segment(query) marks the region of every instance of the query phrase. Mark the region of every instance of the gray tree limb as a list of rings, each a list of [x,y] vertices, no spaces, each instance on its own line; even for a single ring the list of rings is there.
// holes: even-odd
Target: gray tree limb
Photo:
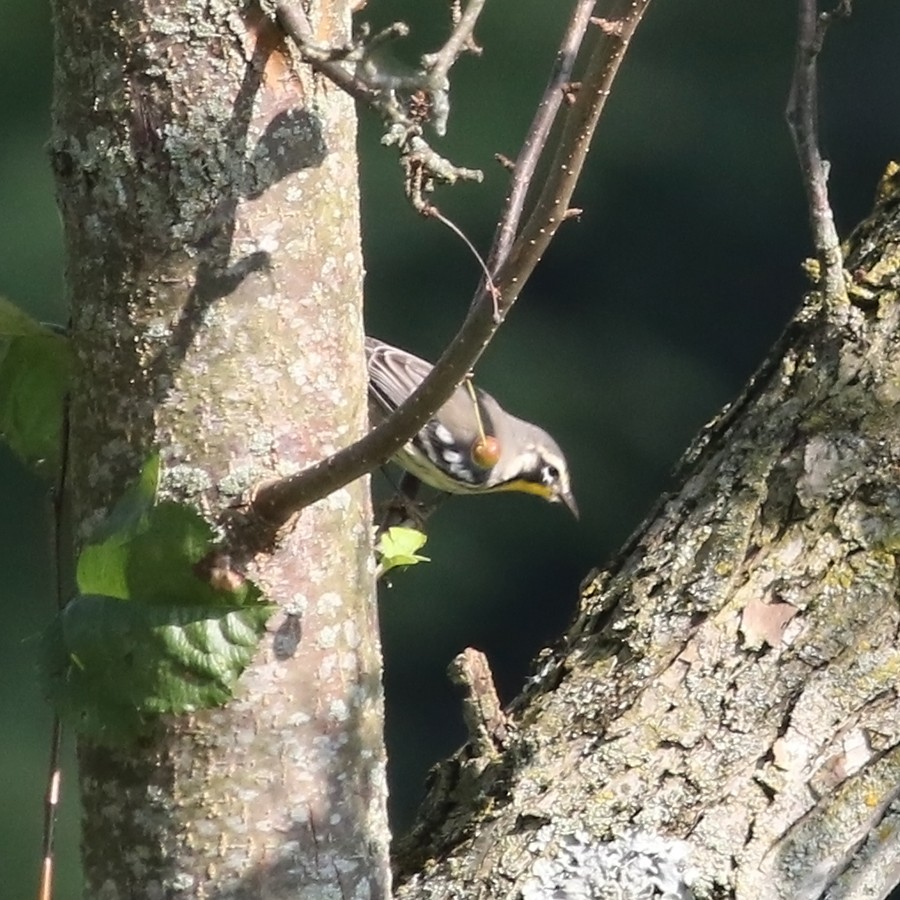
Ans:
[[[896,881],[900,846],[900,718],[897,579],[900,520],[900,307],[899,303],[900,179],[893,165],[880,186],[876,210],[847,243],[850,303],[824,304],[818,288],[809,293],[774,354],[739,399],[708,427],[683,461],[678,484],[611,566],[586,581],[577,618],[561,644],[541,658],[536,676],[508,713],[503,743],[467,747],[433,773],[430,793],[414,830],[396,845],[401,898],[561,898],[665,896],[751,900],[886,897]]]
[[[70,479],[75,516],[84,533],[123,491],[155,448],[163,454],[163,495],[191,504],[225,530],[230,506],[256,482],[301,469],[366,431],[355,122],[351,99],[293,62],[280,33],[253,7],[164,0],[55,2],[56,83],[52,151],[65,234],[73,339],[80,366],[71,402]],[[389,894],[380,664],[371,562],[368,485],[363,478],[304,511],[287,536],[244,561],[248,573],[280,608],[235,700],[226,707],[165,722],[139,747],[113,750],[82,743],[80,750],[86,895],[93,898],[294,897],[299,883],[325,897]],[[324,37],[347,40],[349,3],[313,3],[310,13]]]

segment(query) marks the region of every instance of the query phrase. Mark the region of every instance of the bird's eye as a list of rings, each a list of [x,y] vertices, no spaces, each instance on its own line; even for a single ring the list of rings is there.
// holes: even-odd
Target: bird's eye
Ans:
[[[560,474],[558,469],[552,465],[545,465],[543,472],[545,482],[553,482],[558,480]]]

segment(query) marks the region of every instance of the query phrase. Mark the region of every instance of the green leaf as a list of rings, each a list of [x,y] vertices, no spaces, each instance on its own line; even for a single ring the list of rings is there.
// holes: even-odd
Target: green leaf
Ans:
[[[154,453],[146,461],[137,480],[127,488],[106,517],[94,531],[91,537],[91,543],[98,543],[116,536],[132,536],[144,528],[146,517],[155,504],[158,490],[160,467],[160,458],[158,453]]]
[[[130,596],[127,580],[127,572],[132,551],[131,544],[142,532],[146,531],[158,488],[160,462],[158,454],[153,454],[145,464],[137,481],[127,489],[106,518],[96,529],[79,556],[76,573],[79,591],[83,594],[95,594],[126,598]]]
[[[34,320],[7,300],[0,299],[0,436],[24,463],[45,477],[54,477],[60,464],[61,436],[64,400],[70,384],[72,365],[71,349],[66,338]]]
[[[422,548],[427,540],[427,536],[418,530],[406,527],[394,526],[383,533],[375,549],[381,556],[380,564],[383,574],[399,566],[408,566],[423,562],[430,562],[429,558],[418,554],[418,550]]]
[[[266,604],[208,607],[197,605],[161,606],[97,595],[81,595],[72,600],[44,633],[42,673],[46,690],[61,715],[89,737],[105,743],[118,743],[141,735],[160,713],[182,713],[225,703],[231,697],[236,680],[251,660],[273,608]]]
[[[38,322],[14,304],[4,298],[0,297],[0,338],[28,336],[38,336],[57,335],[53,328]]]
[[[198,564],[215,550],[216,534],[210,526],[192,508],[167,500],[153,508],[146,520],[146,528],[131,541],[125,574],[128,596],[138,601],[153,604],[207,604],[213,606],[231,605],[238,606],[256,602],[262,594],[251,582],[241,579],[241,586],[233,591],[217,589],[198,574]]]
[[[211,526],[191,507],[172,501],[155,504],[160,468],[159,456],[155,454],[146,463],[137,482],[126,491],[106,519],[98,527],[79,555],[76,576],[79,593],[83,595],[95,594],[154,605],[202,605],[239,607],[260,601],[261,592],[252,582],[239,578],[237,587],[230,590],[215,586],[199,572],[200,563],[216,552],[216,535]]]
[[[172,501],[156,502],[160,463],[156,454],[145,465],[138,480],[123,495],[83,549],[77,562],[78,593],[44,634],[43,675],[47,692],[59,711],[89,737],[102,742],[121,742],[142,733],[160,713],[178,713],[222,704],[231,697],[235,681],[251,659],[274,606],[262,602],[260,588],[231,570],[226,557],[220,557],[214,530],[191,508]]]

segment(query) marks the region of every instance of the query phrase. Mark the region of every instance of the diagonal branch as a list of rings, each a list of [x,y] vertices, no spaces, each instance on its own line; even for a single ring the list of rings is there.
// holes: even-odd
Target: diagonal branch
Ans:
[[[571,82],[573,68],[594,8],[597,0],[579,0],[556,56],[551,76],[514,166],[510,190],[505,202],[488,261],[489,268],[494,274],[506,259],[518,229],[528,190],[539,160],[543,154],[548,136],[563,99],[565,86]]]
[[[506,293],[506,285],[521,284],[529,277],[561,224],[567,217],[570,201],[584,165],[593,135],[611,90],[613,82],[633,36],[650,0],[613,0],[605,17],[593,20],[599,25],[600,37],[591,55],[574,103],[569,109],[554,159],[550,162],[550,173],[533,211],[511,251],[509,258],[498,276],[501,289]]]
[[[847,296],[842,253],[828,194],[828,163],[822,158],[819,146],[817,62],[828,26],[834,17],[850,15],[851,0],[840,0],[832,12],[818,13],[818,0],[799,0],[798,31],[794,69],[786,112],[786,116],[795,146],[806,192],[813,242],[821,269],[821,280],[826,300],[830,302],[845,301]]]
[[[305,61],[316,71],[324,75],[343,91],[355,99],[374,107],[378,104],[378,91],[343,67],[338,58],[334,58],[329,52],[317,47],[307,18],[304,12],[288,3],[279,3],[276,8],[277,20],[285,32],[292,37]]]
[[[557,152],[546,183],[534,211],[497,276],[499,291],[496,296],[481,288],[456,336],[417,390],[387,420],[352,445],[294,475],[260,487],[252,499],[252,510],[265,521],[280,526],[296,511],[324,497],[387,460],[420,429],[467,376],[498,329],[562,221],[586,158],[590,142],[621,62],[650,0],[611,0],[574,104],[569,108]]]

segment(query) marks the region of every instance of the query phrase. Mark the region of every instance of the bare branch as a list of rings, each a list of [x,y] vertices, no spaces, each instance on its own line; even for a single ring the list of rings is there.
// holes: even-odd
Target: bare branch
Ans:
[[[477,758],[491,758],[506,742],[511,728],[499,698],[488,660],[485,654],[473,648],[469,647],[455,657],[448,666],[447,673],[452,683],[462,688],[464,693],[462,713],[472,749]]]
[[[60,467],[51,497],[52,545],[50,549],[57,610],[61,611],[66,606],[69,596],[63,564],[70,537],[66,523],[69,431],[69,396],[64,399],[62,420],[60,424]],[[62,780],[61,752],[63,728],[59,713],[54,713],[49,753],[47,789],[45,795],[41,850],[42,858],[38,888],[38,900],[51,900],[53,893],[55,836]]]
[[[346,51],[336,55],[332,50],[321,48],[316,45],[309,23],[303,10],[282,2],[276,8],[276,16],[283,30],[292,37],[305,61],[316,71],[324,75],[342,90],[351,96],[374,107],[378,98],[378,92],[346,70],[338,60],[348,58],[351,53],[351,48],[341,48]]]
[[[567,112],[564,128],[542,192],[529,219],[515,243],[496,280],[504,294],[514,289],[518,292],[537,264],[566,215],[574,189],[583,167],[595,129],[603,110],[619,67],[650,0],[612,0],[603,21],[606,27],[599,29],[600,35],[590,57],[574,102]]]
[[[489,257],[489,268],[494,272],[505,262],[518,228],[528,190],[538,162],[544,150],[549,133],[565,95],[565,86],[569,84],[577,55],[581,46],[596,0],[579,0],[556,56],[550,78],[527,134],[521,151],[514,165],[510,191],[506,199]]]
[[[37,900],[52,900],[53,892],[54,850],[56,823],[59,805],[62,772],[60,760],[62,735],[62,726],[58,715],[55,715],[53,721],[47,790],[44,803],[44,816],[42,840],[42,857]]]
[[[463,12],[452,16],[454,27],[450,37],[444,45],[437,53],[426,55],[423,59],[423,66],[434,80],[439,82],[445,81],[450,69],[461,54],[465,51],[473,52],[473,35],[475,26],[484,6],[485,0],[470,0]],[[458,10],[458,5],[454,4],[454,8]]]
[[[435,180],[451,185],[460,180],[480,182],[484,177],[481,171],[456,166],[434,151],[424,139],[401,126],[396,126],[388,131],[382,140],[386,145],[397,144],[401,147],[401,161],[405,174],[405,193],[416,211],[430,216],[432,207],[424,196],[434,190]]]
[[[475,39],[473,33],[470,33],[464,43],[464,50],[479,57],[482,53],[482,48]],[[460,22],[462,17],[461,4],[461,0],[450,0],[451,14],[451,22],[456,27]]]
[[[574,105],[568,109],[560,143],[545,186],[530,219],[495,278],[500,292],[494,296],[482,286],[460,329],[422,384],[387,420],[352,445],[294,475],[260,487],[252,501],[252,510],[265,521],[279,526],[296,511],[324,497],[388,459],[426,423],[468,375],[514,303],[557,228],[566,219],[569,202],[586,157],[590,141],[619,66],[650,0],[610,0],[606,21],[617,22],[616,34],[600,31]]]
[[[444,134],[449,113],[449,86],[446,71],[470,41],[472,29],[485,0],[472,0],[456,26],[448,42],[437,56],[443,69],[437,72],[430,68],[407,75],[399,75],[383,71],[373,60],[372,51],[385,42],[408,33],[407,25],[396,23],[373,36],[343,47],[323,47],[317,44],[304,11],[292,2],[280,2],[275,5],[276,18],[283,31],[292,38],[305,62],[351,96],[365,103],[382,117],[388,128],[381,143],[397,146],[406,175],[405,184],[408,198],[420,213],[428,206],[423,195],[432,191],[436,182],[452,184],[459,180],[480,182],[483,177],[482,171],[457,166],[437,153],[422,136],[422,125],[429,120],[438,134]],[[398,95],[399,90],[408,93],[411,99],[405,103]],[[356,65],[352,74],[345,66],[348,61]]]
[[[818,0],[799,0],[798,33],[796,47],[795,64],[786,112],[786,116],[795,146],[807,195],[810,222],[814,245],[820,266],[820,277],[826,301],[843,302],[847,297],[842,253],[828,194],[828,163],[823,159],[819,148],[817,62],[828,26],[834,17],[850,15],[851,0],[840,0],[832,12],[818,13]]]

